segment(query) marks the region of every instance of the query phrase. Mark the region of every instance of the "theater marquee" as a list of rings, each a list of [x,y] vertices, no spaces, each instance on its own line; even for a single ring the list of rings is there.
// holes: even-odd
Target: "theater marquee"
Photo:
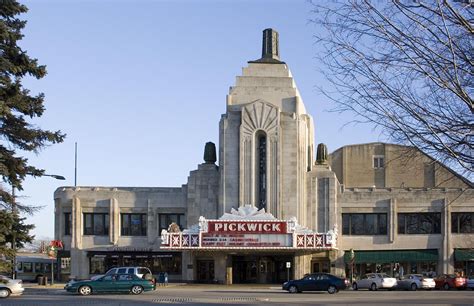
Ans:
[[[278,220],[272,215],[263,210],[257,210],[254,206],[246,205],[223,215],[219,220],[209,220],[201,217],[198,224],[182,231],[177,230],[173,225],[167,231],[163,230],[161,234],[162,243],[161,248],[174,250],[193,249],[197,250],[204,249],[296,249],[328,250],[336,248],[337,232],[336,227],[326,233],[316,233],[297,224],[296,217],[289,220]]]

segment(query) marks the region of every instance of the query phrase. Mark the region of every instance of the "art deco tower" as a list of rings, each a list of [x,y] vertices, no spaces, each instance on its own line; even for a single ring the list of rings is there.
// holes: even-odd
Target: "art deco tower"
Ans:
[[[244,68],[241,76],[237,76],[235,86],[231,87],[227,99],[227,110],[220,120],[220,181],[219,215],[235,207],[247,204],[252,204],[259,208],[264,208],[278,218],[297,216],[300,221],[306,219],[305,197],[306,173],[311,169],[313,162],[313,148],[314,130],[311,116],[307,114],[303,102],[287,65],[279,59],[279,35],[274,29],[265,29],[263,35],[262,58],[248,62],[248,66]]]

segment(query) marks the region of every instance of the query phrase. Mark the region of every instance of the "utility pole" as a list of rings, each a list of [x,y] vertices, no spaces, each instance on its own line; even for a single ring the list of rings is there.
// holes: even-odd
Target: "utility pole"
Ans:
[[[12,212],[13,218],[11,226],[12,228],[12,240],[11,245],[13,253],[12,264],[13,265],[12,270],[12,279],[16,279],[16,232],[14,228],[17,211],[16,204],[15,192],[15,188],[13,184],[12,185]]]
[[[75,142],[75,168],[74,181],[74,185],[76,188],[77,184],[77,142]]]

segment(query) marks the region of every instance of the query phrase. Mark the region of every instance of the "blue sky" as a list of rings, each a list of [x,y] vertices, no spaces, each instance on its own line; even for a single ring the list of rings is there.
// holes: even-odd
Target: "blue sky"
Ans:
[[[28,21],[21,46],[42,64],[47,65],[48,75],[41,80],[27,79],[23,84],[34,93],[44,92],[46,96],[44,116],[32,122],[42,128],[63,131],[68,135],[64,143],[45,148],[39,155],[27,155],[32,163],[50,173],[66,176],[67,181],[58,181],[48,177],[25,180],[23,191],[19,193],[19,201],[45,207],[27,221],[36,225],[34,232],[37,236],[54,237],[54,211],[53,192],[59,186],[74,186],[74,143],[78,142],[78,186],[179,186],[186,183],[189,172],[202,162],[204,145],[208,140],[218,144],[218,123],[225,110],[226,95],[247,62],[260,58],[262,30],[271,27],[280,33],[280,58],[289,65],[308,111],[314,118],[316,143],[325,142],[331,152],[344,145],[382,140],[369,126],[345,124],[353,119],[350,114],[328,112],[335,106],[317,90],[316,86],[327,86],[317,69],[319,65],[315,57],[318,51],[313,35],[318,29],[311,22],[311,5],[305,0],[270,1],[161,1],[141,0],[97,1],[24,0],[30,11],[21,17]]]

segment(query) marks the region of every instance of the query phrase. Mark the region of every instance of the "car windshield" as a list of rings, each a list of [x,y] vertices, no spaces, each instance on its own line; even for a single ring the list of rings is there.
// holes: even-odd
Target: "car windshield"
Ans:
[[[383,278],[390,278],[390,276],[386,274],[380,274],[380,277]]]
[[[0,283],[4,283],[4,284],[8,283],[11,279],[5,276],[1,275],[0,276]]]
[[[107,274],[105,275],[110,275],[115,273],[115,268],[111,269],[105,273]]]

